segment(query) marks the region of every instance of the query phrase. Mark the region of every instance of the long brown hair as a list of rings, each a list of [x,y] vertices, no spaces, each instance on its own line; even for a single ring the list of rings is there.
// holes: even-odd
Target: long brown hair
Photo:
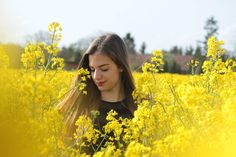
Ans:
[[[123,71],[121,74],[121,80],[124,86],[124,93],[126,98],[126,102],[129,106],[131,113],[133,113],[137,107],[134,103],[133,99],[132,94],[135,88],[133,77],[128,62],[128,56],[127,49],[123,41],[118,35],[114,34],[107,34],[101,36],[97,38],[92,42],[87,50],[83,55],[78,67],[78,69],[83,68],[89,70],[89,55],[91,55],[98,51],[105,54],[113,60],[119,67],[123,69]],[[85,88],[88,94],[86,95],[82,94],[77,88],[74,88],[79,81],[80,77],[78,75],[74,81],[72,85],[72,89],[62,101],[58,104],[58,108],[60,112],[64,114],[65,118],[65,123],[68,131],[67,135],[71,138],[75,130],[75,122],[80,115],[85,115],[91,118],[90,111],[98,109],[101,102],[101,96],[99,90],[91,78],[86,81],[87,86]]]

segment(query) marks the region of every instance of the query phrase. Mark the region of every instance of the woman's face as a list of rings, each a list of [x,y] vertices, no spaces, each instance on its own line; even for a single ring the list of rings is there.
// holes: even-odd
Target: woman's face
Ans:
[[[122,70],[117,66],[113,60],[106,55],[100,52],[95,52],[94,54],[90,55],[89,56],[89,66],[91,71],[91,75],[94,82],[98,88],[101,92],[107,92],[112,91],[119,90],[121,86],[121,74]]]

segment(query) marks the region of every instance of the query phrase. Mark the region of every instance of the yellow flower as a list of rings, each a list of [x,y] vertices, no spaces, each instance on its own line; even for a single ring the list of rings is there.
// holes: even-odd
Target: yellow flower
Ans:
[[[64,59],[63,58],[59,58],[53,57],[51,61],[52,62],[51,67],[52,69],[56,69],[61,70],[64,66]]]
[[[159,71],[163,71],[163,68],[162,67],[164,63],[163,58],[163,54],[161,50],[156,50],[154,51],[153,52],[153,57],[151,59],[150,63],[147,62],[143,64],[142,69],[143,72],[149,72],[158,73]]]
[[[39,68],[39,69],[43,68],[45,61],[44,49],[44,45],[42,43],[38,44],[28,43],[28,45],[26,47],[24,52],[21,57],[21,60],[23,64],[26,69],[34,69]]]
[[[0,68],[7,68],[9,65],[9,58],[5,53],[3,48],[2,47],[1,45],[0,48]]]
[[[137,157],[141,156],[145,157],[149,157],[151,153],[149,152],[151,152],[151,148],[143,145],[143,144],[135,142],[136,141],[132,141],[129,145],[125,154],[125,157]]]
[[[217,41],[214,36],[213,36],[209,38],[208,41],[207,45],[208,45],[207,57],[212,57],[214,59],[219,56],[221,56],[224,52],[225,54],[225,49],[224,51],[221,47],[221,45],[224,45],[224,42],[222,41]]]
[[[51,32],[51,35],[50,36],[53,41],[57,42],[61,40],[62,36],[60,32],[62,31],[62,27],[61,27],[60,23],[56,22],[51,22],[48,27],[49,32]]]

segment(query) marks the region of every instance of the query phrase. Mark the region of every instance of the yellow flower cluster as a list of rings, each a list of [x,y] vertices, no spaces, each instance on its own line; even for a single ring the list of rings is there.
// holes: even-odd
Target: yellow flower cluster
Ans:
[[[61,40],[62,38],[62,33],[61,35],[62,28],[60,24],[61,23],[55,22],[51,22],[48,27],[49,32],[51,33],[50,38],[51,36],[52,41],[56,41],[57,42]]]
[[[81,68],[77,71],[78,81],[77,88],[78,88],[80,92],[81,90],[83,94],[87,95],[87,91],[85,89],[86,85],[87,87],[86,83],[86,80],[91,78],[91,77],[90,73],[88,69]]]
[[[63,58],[59,58],[58,59],[57,54],[59,51],[58,42],[60,41],[62,36],[61,35],[60,31],[62,31],[62,29],[59,23],[57,22],[51,22],[48,28],[51,34],[51,40],[52,38],[51,44],[47,45],[46,44],[42,42],[38,43],[30,43],[26,46],[25,51],[22,55],[21,61],[22,61],[25,68],[31,70],[41,69],[45,71],[45,75],[47,72],[50,68],[52,69],[61,70],[64,66],[64,62]],[[48,56],[45,54],[48,53]]]
[[[0,44],[0,68],[7,68],[9,65],[9,57],[6,55],[4,50],[2,46]]]
[[[30,43],[26,46],[25,51],[22,55],[21,60],[25,68],[28,69],[33,70],[37,68],[43,69],[45,63],[44,46],[45,46],[44,43],[32,44],[34,43]]]
[[[192,75],[196,74],[195,73],[195,70],[198,65],[199,65],[199,61],[191,59],[193,60],[189,61],[191,62],[186,64],[189,66],[190,66]]]
[[[162,66],[164,64],[163,59],[163,54],[161,50],[156,50],[152,52],[153,56],[151,59],[150,63],[146,62],[142,67],[142,71],[145,72],[149,71],[154,73],[158,73],[159,71],[163,71]]]
[[[108,113],[108,114],[106,118],[108,122],[106,126],[104,128],[106,133],[108,133],[108,134],[112,132],[114,133],[114,138],[112,137],[109,138],[109,140],[114,141],[114,140],[119,141],[120,139],[121,133],[123,132],[122,123],[118,122],[120,121],[116,119],[115,116],[119,114],[112,110]]]
[[[203,67],[203,71],[206,73],[222,73],[231,72],[232,70],[232,68],[236,67],[236,62],[231,59],[227,59],[227,61],[225,62],[222,61],[222,54],[226,53],[225,52],[225,50],[221,48],[221,45],[223,45],[223,41],[217,41],[213,35],[208,41],[208,46],[207,57],[209,57],[209,59],[208,60],[204,62]]]
[[[85,148],[86,144],[85,141],[89,142],[90,143],[91,141],[91,144],[95,144],[100,134],[100,132],[93,127],[91,119],[85,116],[80,116],[78,120],[77,120],[75,125],[77,126],[76,133],[74,134],[74,138],[76,141],[76,145],[80,147],[80,149],[83,145]]]
[[[100,151],[94,154],[93,157],[112,157],[110,156],[115,157],[120,157],[122,155],[120,150],[115,148],[115,146],[109,146],[106,148],[102,150],[104,151]]]
[[[151,153],[151,148],[149,147],[147,147],[140,143],[138,143],[134,141],[132,141],[129,145],[125,154],[125,156],[129,157],[133,156],[137,157],[139,156],[148,157],[151,155],[150,151]]]
[[[221,39],[221,41],[217,41],[213,35],[212,37],[210,37],[207,43],[208,46],[207,57],[213,57],[211,58],[215,59],[219,57],[223,54],[225,53],[225,49],[224,51],[221,47],[221,45],[224,45],[224,43]]]
[[[63,58],[59,58],[53,57],[51,61],[52,61],[51,68],[53,69],[57,69],[62,70],[62,69],[64,66],[64,59]]]

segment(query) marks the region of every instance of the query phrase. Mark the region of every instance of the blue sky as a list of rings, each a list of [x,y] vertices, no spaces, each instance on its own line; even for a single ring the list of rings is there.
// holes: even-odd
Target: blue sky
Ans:
[[[219,21],[219,38],[225,40],[225,48],[232,50],[236,48],[236,0],[158,0],[72,0],[42,0],[38,1],[32,0],[0,0],[0,42],[11,42],[24,43],[25,36],[36,33],[40,30],[46,30],[50,21],[59,21],[63,28],[63,38],[61,42],[61,46],[66,46],[77,41],[82,38],[95,35],[99,32],[114,32],[123,37],[127,32],[131,32],[135,39],[136,43],[136,49],[140,49],[141,42],[145,41],[147,45],[147,50],[150,52],[155,49],[169,49],[176,44],[184,48],[191,45],[196,46],[197,40],[203,40],[205,33],[203,28],[207,18],[213,16]]]

